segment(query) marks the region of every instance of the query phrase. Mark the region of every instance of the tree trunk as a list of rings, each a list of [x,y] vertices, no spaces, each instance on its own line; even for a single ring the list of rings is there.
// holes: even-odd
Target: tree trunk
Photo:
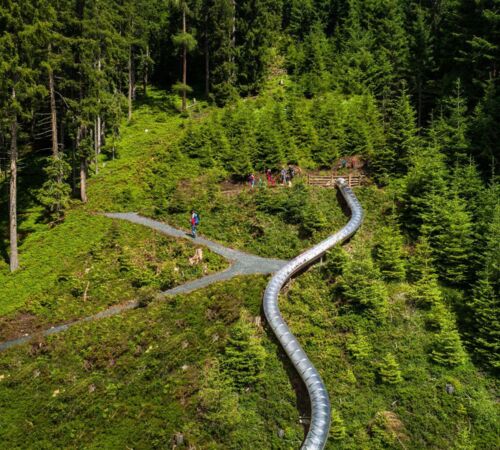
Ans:
[[[102,116],[98,115],[95,122],[95,127],[94,134],[95,138],[94,142],[95,158],[95,171],[97,175],[99,172],[99,167],[98,158],[100,154],[101,150],[101,117]]]
[[[128,69],[128,85],[129,83],[128,90],[128,120],[129,122],[132,118],[132,109],[133,89],[134,91],[133,84],[133,75],[132,54],[132,46],[129,47]]]
[[[87,162],[86,158],[82,157],[81,156],[80,163],[80,197],[82,202],[85,203],[88,201],[86,189],[87,171]]]
[[[143,91],[144,97],[147,97],[147,87],[148,83],[149,67],[149,57],[150,55],[149,50],[149,46],[147,43],[146,48],[146,61],[144,66],[143,83]]]
[[[17,239],[17,115],[15,112],[12,117],[11,124],[10,166],[10,184],[9,207],[10,216],[9,217],[10,245],[10,271],[13,272],[18,269],[19,265]],[[15,101],[15,90],[13,87],[12,92],[12,97]]]
[[[186,90],[187,82],[187,45],[185,42],[183,45],[183,52],[182,75],[182,81],[183,85],[182,96],[182,110],[184,113],[187,109],[187,88]],[[186,17],[186,8],[184,5],[182,15],[182,28],[184,36],[185,36],[187,32]]]
[[[418,79],[418,83],[417,81],[418,87],[417,86],[418,92],[418,110],[417,112],[418,116],[417,124],[418,122],[419,134],[422,123],[422,103],[423,105],[422,96],[423,98],[422,89],[422,79],[419,75]]]
[[[80,156],[80,197],[82,202],[85,203],[88,201],[86,189],[87,171],[87,160],[85,156]],[[79,149],[82,138],[83,139],[85,132],[85,125],[80,125],[77,132],[76,143],[77,149]]]
[[[59,157],[58,137],[57,130],[57,115],[55,95],[54,81],[53,70],[49,67],[48,71],[49,83],[50,106],[51,114],[51,119],[52,141],[52,155],[55,159]],[[50,51],[50,45],[49,47],[49,53]]]
[[[205,56],[205,94],[207,99],[210,93],[210,60],[209,45],[208,28],[208,24],[206,25],[205,34],[204,50]],[[206,20],[207,20],[208,23],[208,17]]]
[[[232,19],[231,42],[231,51],[230,58],[231,66],[230,64],[231,70],[231,83],[234,84],[236,83],[236,74],[234,60],[235,60],[236,38],[236,0],[232,0],[233,14]]]

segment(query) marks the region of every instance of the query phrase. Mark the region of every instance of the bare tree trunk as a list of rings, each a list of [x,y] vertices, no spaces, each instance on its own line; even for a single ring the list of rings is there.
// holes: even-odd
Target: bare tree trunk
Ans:
[[[128,85],[129,83],[128,90],[128,120],[129,122],[132,118],[132,109],[133,89],[134,91],[133,82],[133,75],[132,54],[132,46],[129,47],[128,69]]]
[[[13,272],[18,269],[19,265],[17,239],[17,156],[17,115],[15,112],[12,117],[11,126],[10,164],[10,184],[9,207],[10,216],[9,217],[10,245],[10,271]],[[14,87],[12,90],[12,97],[14,101],[16,96]]]
[[[94,142],[95,158],[95,171],[97,175],[99,172],[99,165],[98,158],[100,154],[101,150],[101,119],[100,115],[98,115],[95,122],[94,136],[95,136]]]
[[[87,171],[87,160],[85,156],[80,156],[80,197],[82,202],[85,203],[88,201],[86,189]],[[83,138],[86,130],[84,125],[80,125],[77,132],[76,143],[77,149],[79,149],[81,141]]]
[[[87,172],[87,162],[86,158],[82,157],[80,160],[80,195],[81,201],[86,204],[88,200],[86,188]]]
[[[58,138],[57,129],[57,115],[55,95],[54,81],[53,70],[49,67],[48,71],[49,81],[50,108],[51,112],[51,119],[52,141],[52,154],[54,158],[58,158],[59,156]],[[49,50],[50,52],[50,45]]]
[[[420,130],[422,123],[422,107],[423,101],[422,96],[423,98],[422,89],[422,81],[420,76],[419,75],[418,86],[418,113],[417,111],[418,117],[418,126],[419,132],[420,134]]]
[[[182,76],[183,87],[182,96],[182,111],[186,112],[187,108],[187,88],[186,90],[187,82],[187,45],[185,42],[183,45],[183,53]],[[187,32],[186,17],[186,8],[184,5],[182,16],[182,26],[184,37]]]
[[[236,75],[234,62],[235,58],[236,38],[236,0],[232,0],[233,14],[232,19],[231,42],[231,52],[230,56],[231,68],[231,82],[234,84],[236,81]]]
[[[144,67],[143,82],[143,91],[144,97],[147,97],[147,87],[148,83],[149,67],[149,58],[150,54],[149,45],[146,45],[146,62]]]
[[[204,50],[205,58],[205,93],[206,97],[208,97],[210,93],[210,58],[209,47],[208,28],[208,24],[206,25],[205,34]],[[208,22],[208,17],[207,20]]]

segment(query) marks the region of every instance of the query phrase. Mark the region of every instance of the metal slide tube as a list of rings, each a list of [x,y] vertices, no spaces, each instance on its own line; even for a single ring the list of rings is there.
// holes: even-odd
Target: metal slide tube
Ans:
[[[266,288],[263,300],[264,311],[268,322],[285,351],[307,387],[311,405],[311,422],[309,431],[301,448],[305,450],[322,450],[325,446],[329,434],[331,410],[330,402],[326,388],[318,372],[283,319],[279,309],[278,298],[281,289],[292,276],[300,270],[308,266],[315,261],[331,248],[352,236],[360,226],[363,220],[363,210],[355,195],[344,179],[337,179],[337,185],[351,211],[351,219],[341,230],[295,258],[279,270],[272,278]]]

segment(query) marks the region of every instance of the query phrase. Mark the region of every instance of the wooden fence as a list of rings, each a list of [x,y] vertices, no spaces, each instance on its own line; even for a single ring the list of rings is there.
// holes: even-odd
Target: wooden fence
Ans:
[[[353,187],[362,186],[364,179],[364,175],[358,174],[354,174],[350,173],[345,175],[325,175],[327,176],[307,174],[307,181],[309,185],[319,186],[324,187],[334,187],[337,179],[343,178],[348,182],[349,187]]]

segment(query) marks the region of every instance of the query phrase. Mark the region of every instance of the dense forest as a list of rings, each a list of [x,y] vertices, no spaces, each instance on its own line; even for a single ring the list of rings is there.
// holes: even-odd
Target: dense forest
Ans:
[[[201,273],[165,274],[156,254],[156,235],[141,245],[137,229],[108,229],[102,218],[83,219],[84,213],[131,209],[179,225],[192,207],[200,208],[206,233],[219,240],[270,257],[290,258],[342,223],[329,197],[298,182],[290,191],[275,193],[264,190],[229,201],[220,198],[220,184],[244,182],[250,173],[259,174],[293,164],[306,172],[330,171],[342,157],[355,156],[367,162],[363,169],[369,183],[359,196],[368,213],[367,230],[351,254],[343,250],[333,253],[325,266],[302,280],[306,295],[290,290],[291,305],[304,295],[306,303],[328,291],[343,319],[334,325],[346,335],[345,350],[361,383],[400,386],[403,380],[395,352],[380,335],[384,355],[372,378],[361,367],[372,350],[368,333],[379,333],[379,324],[395,330],[388,298],[400,295],[407,307],[417,311],[423,345],[419,350],[433,376],[446,378],[454,370],[492,386],[500,368],[500,184],[500,0],[148,0],[1,0],[0,11],[0,284],[0,327],[18,319],[8,301],[30,304],[24,309],[51,324],[94,312],[89,302],[72,309],[41,294],[43,282],[33,275],[55,265],[59,254],[88,251],[97,265],[87,282],[76,280],[89,274],[58,275],[56,296],[87,299],[89,286],[100,285],[101,307],[118,302],[104,278],[123,284],[121,294],[146,288],[165,289]],[[226,303],[230,333],[226,337],[229,350],[210,364],[198,362],[203,375],[196,395],[206,395],[193,408],[208,431],[192,428],[193,441],[207,448],[249,447],[242,427],[274,413],[258,410],[256,398],[242,393],[261,378],[245,373],[245,358],[257,358],[257,372],[271,373],[259,359],[274,344],[255,336],[246,316],[259,313],[257,305],[235,296],[247,311],[237,315]],[[495,437],[486,433],[495,413],[472,419],[456,405],[433,404],[430,414],[458,416],[460,438],[433,443],[442,430],[435,424],[408,431],[410,445],[397,430],[388,431],[388,417],[377,415],[372,421],[338,405],[332,421],[333,440],[351,448],[496,448]],[[149,262],[125,244],[123,236],[155,253]],[[237,422],[237,395],[256,416]],[[351,416],[367,424],[369,438],[348,428]],[[179,311],[169,304],[172,315],[189,314],[187,303],[179,301]],[[239,289],[232,285],[210,295],[224,298]],[[318,328],[329,322],[319,311],[313,321]],[[207,271],[224,265],[212,255]],[[159,435],[151,439],[149,449],[166,441]],[[36,266],[29,266],[37,257],[36,248],[45,259]],[[135,264],[155,266],[138,274]],[[265,441],[262,448],[291,445]],[[224,351],[199,347],[202,355]],[[165,311],[155,309],[155,316],[167,320]],[[20,363],[0,362],[0,370]],[[63,238],[81,230],[80,238]]]

